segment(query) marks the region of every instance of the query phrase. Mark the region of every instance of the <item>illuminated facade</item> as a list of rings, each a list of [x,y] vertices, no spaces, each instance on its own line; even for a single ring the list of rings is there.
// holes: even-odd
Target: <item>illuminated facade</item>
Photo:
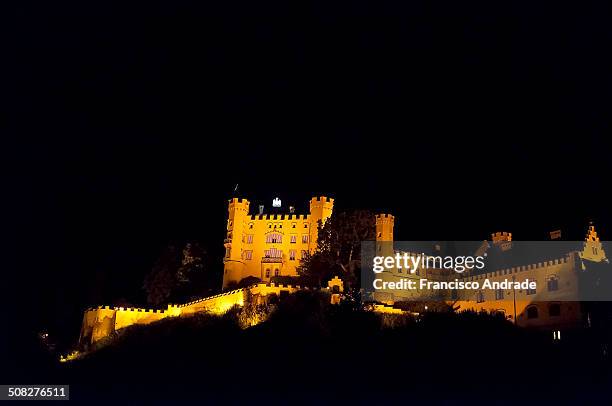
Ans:
[[[313,253],[317,247],[318,225],[324,223],[332,214],[334,200],[326,197],[313,197],[310,201],[309,214],[249,214],[250,202],[245,199],[234,198],[229,201],[227,227],[227,234],[224,243],[225,249],[223,283],[223,289],[228,288],[246,278],[251,277],[268,283],[274,276],[297,276],[297,269],[302,258],[308,253]]]
[[[486,279],[495,282],[511,279],[536,281],[538,291],[514,289],[502,290],[485,289],[473,291],[465,291],[456,297],[448,297],[448,303],[458,310],[470,310],[503,313],[507,319],[522,327],[550,328],[561,329],[580,327],[586,323],[580,302],[567,301],[560,298],[578,297],[579,281],[580,273],[594,264],[609,263],[601,242],[594,226],[590,225],[581,247],[545,261],[521,264],[517,266],[491,270],[485,273],[473,274],[467,271],[461,274],[451,273],[450,276],[466,282],[477,281],[481,283]],[[374,300],[388,306],[380,310],[389,313],[397,310],[391,307],[399,302],[420,301],[427,301],[432,291],[404,290],[380,290],[374,293]],[[398,252],[393,247],[393,238],[394,217],[389,214],[376,215],[377,255],[392,256]],[[378,275],[381,279],[388,282],[395,282],[408,278],[418,280],[424,278],[431,280],[447,280],[450,272],[444,270],[420,268],[414,275],[393,267]],[[505,232],[492,233],[490,244],[485,240],[476,251],[475,255],[482,255],[493,246],[505,253],[513,249],[512,234]],[[557,239],[558,231],[551,233],[551,239]]]

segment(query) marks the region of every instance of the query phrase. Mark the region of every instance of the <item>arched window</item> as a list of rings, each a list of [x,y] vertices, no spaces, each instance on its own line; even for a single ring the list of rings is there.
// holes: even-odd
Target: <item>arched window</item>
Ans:
[[[532,306],[527,309],[527,318],[530,319],[534,319],[538,318],[538,309],[536,306]]]
[[[266,269],[265,273],[265,277],[268,278],[270,277],[270,269]]]
[[[282,243],[282,234],[274,232],[270,233],[269,232],[266,236],[266,243]]]
[[[549,316],[553,317],[558,316],[560,316],[560,304],[556,303],[554,304],[550,304],[549,307]]]
[[[275,276],[279,276],[280,274],[280,273],[279,269],[275,269],[274,274]]]

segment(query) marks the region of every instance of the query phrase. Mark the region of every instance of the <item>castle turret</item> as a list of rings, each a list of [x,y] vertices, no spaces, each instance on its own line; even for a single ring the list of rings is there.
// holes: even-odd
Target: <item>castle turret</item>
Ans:
[[[244,230],[249,211],[249,201],[245,199],[233,198],[229,201],[228,211],[227,234],[224,243],[225,248],[224,265],[223,287],[226,287],[229,281],[239,281],[244,272],[244,264],[242,260],[243,239]]]
[[[583,259],[594,262],[599,262],[608,261],[604,250],[603,245],[594,226],[592,222],[589,225],[583,246],[583,249],[580,253],[580,257]]]
[[[310,240],[309,249],[311,253],[315,251],[317,247],[318,235],[318,230],[319,220],[323,226],[327,219],[332,215],[334,199],[322,196],[320,197],[313,197],[310,201],[310,225],[309,242]]]
[[[376,241],[379,242],[390,241],[390,242],[394,241],[393,231],[394,225],[394,216],[390,214],[379,214],[375,216],[376,218]]]

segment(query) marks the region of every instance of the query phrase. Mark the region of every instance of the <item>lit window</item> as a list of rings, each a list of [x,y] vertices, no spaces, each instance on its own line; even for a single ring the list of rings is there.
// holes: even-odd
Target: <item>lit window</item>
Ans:
[[[290,243],[296,243],[297,239],[297,235],[293,234],[295,235],[291,235],[290,238]]]
[[[547,285],[548,291],[554,291],[558,290],[558,277],[555,275],[553,275],[549,277],[547,281]]]
[[[504,293],[503,289],[496,289],[495,294],[495,299],[498,300],[503,300],[504,298]]]
[[[276,248],[272,248],[264,251],[264,257],[267,258],[282,258],[282,250],[280,250]]]
[[[532,295],[536,294],[536,289],[527,288],[526,293],[528,295]],[[534,280],[529,281],[531,282]]]
[[[266,235],[266,243],[281,243],[282,241],[282,235],[278,233],[273,232]]]
[[[246,250],[248,251],[244,251],[244,259],[247,260],[251,260],[252,258],[252,250]]]
[[[289,255],[289,259],[291,260],[295,260],[296,258],[296,251],[294,250],[290,250]]]
[[[303,259],[307,257],[308,253],[308,251],[306,250],[302,250],[301,253],[301,258]]]
[[[309,236],[307,234],[303,234],[305,235],[302,235],[302,243],[308,243],[309,240]]]
[[[250,234],[248,235],[247,235],[246,239],[246,243],[248,244],[252,244],[253,242],[253,236],[254,235]]]

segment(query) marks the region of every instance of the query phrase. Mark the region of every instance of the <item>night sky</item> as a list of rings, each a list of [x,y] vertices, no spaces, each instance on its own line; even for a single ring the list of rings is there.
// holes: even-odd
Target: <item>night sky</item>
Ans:
[[[2,76],[0,112],[5,211],[12,260],[3,271],[16,300],[25,301],[32,312],[28,327],[68,326],[78,334],[79,315],[85,306],[136,291],[163,247],[172,241],[201,240],[221,267],[227,201],[238,183],[241,196],[270,206],[274,196],[305,209],[311,195],[335,196],[337,209],[363,208],[396,214],[396,238],[408,240],[483,240],[494,231],[511,231],[518,240],[546,239],[549,231],[561,228],[572,238],[581,238],[589,220],[595,220],[603,238],[609,237],[609,147],[612,73],[610,7],[596,2],[522,1],[378,1],[255,2],[251,1],[17,2],[0,13]]]

